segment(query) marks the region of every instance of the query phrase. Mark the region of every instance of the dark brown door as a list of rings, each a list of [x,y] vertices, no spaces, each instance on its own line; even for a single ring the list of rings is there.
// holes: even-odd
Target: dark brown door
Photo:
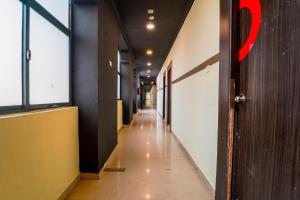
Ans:
[[[235,168],[234,199],[245,200],[300,200],[300,0],[261,0],[262,12],[261,28],[256,42],[247,58],[240,63],[237,80],[239,78],[238,93],[243,93],[246,97],[246,103],[238,103],[237,132],[236,146],[237,145]],[[239,43],[243,44],[248,36],[251,19],[249,13],[245,10],[240,13],[240,23],[239,30],[240,36]]]
[[[169,66],[168,71],[167,77],[168,81],[167,100],[168,104],[167,102],[167,125],[170,125],[171,127],[171,116],[172,116],[171,112],[172,96],[172,68],[170,67]]]
[[[163,98],[162,98],[163,100],[162,104],[163,102],[163,119],[165,119],[165,99],[166,91],[165,93],[166,87],[166,78],[164,73],[163,80]]]

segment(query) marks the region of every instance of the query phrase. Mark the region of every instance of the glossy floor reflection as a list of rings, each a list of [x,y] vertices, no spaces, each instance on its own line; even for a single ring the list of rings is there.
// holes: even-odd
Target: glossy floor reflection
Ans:
[[[119,136],[119,144],[109,160],[107,167],[126,167],[126,172],[101,172],[99,181],[81,181],[68,198],[72,200],[142,200],[146,199],[161,200],[211,200],[213,198],[207,187],[197,173],[194,166],[189,160],[172,134],[170,134],[161,119],[154,110],[144,110],[135,116],[134,122],[131,128],[124,128]]]

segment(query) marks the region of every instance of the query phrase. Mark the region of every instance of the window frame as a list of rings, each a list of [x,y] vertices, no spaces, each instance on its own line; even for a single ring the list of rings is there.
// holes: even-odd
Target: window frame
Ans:
[[[0,106],[0,114],[8,114],[13,113],[26,112],[34,110],[46,109],[62,107],[71,106],[73,105],[72,100],[72,47],[72,9],[72,5],[70,0],[69,1],[69,28],[67,27],[49,12],[35,0],[16,0],[22,3],[22,61],[22,105],[8,106]],[[46,104],[30,105],[29,99],[30,95],[29,86],[29,74],[30,60],[28,60],[26,55],[28,50],[30,50],[29,43],[30,45],[30,9],[32,9],[37,13],[69,38],[69,102],[55,103]]]
[[[118,83],[117,88],[117,92],[118,92],[117,96],[117,100],[122,100],[121,95],[121,54],[119,49],[118,51],[118,57],[117,61],[118,59],[117,63],[118,61],[117,70],[117,85]],[[119,82],[118,80],[119,77]]]
[[[118,93],[117,100],[122,100],[121,95],[121,73],[119,72],[117,72],[117,79],[118,77],[120,81],[116,81],[118,82],[118,88],[119,86]]]

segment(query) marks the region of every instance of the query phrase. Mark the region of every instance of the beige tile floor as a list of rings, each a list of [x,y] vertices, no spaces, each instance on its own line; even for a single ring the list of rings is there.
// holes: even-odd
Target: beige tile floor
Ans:
[[[107,167],[126,167],[126,172],[101,172],[99,181],[80,181],[77,186],[70,195],[68,199],[73,200],[145,200],[149,199],[156,200],[209,200],[214,199],[201,178],[197,173],[194,166],[189,160],[174,137],[168,130],[155,110],[144,110],[134,117],[134,122],[131,128],[124,128],[119,136],[119,142],[118,146],[109,159]]]

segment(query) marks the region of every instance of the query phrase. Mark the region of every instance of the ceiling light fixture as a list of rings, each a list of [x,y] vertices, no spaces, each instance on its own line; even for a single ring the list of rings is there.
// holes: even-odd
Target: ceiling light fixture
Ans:
[[[154,21],[155,17],[154,15],[149,15],[148,18],[150,21]]]
[[[152,66],[152,63],[151,62],[147,62],[147,66]]]
[[[147,70],[147,73],[150,73],[151,71],[152,70]]]
[[[149,56],[153,55],[153,51],[150,49],[149,48],[146,52],[147,55]]]
[[[153,9],[149,9],[147,10],[148,18],[149,21],[146,25],[146,29],[150,31],[151,31],[155,29],[154,18],[155,20],[154,11]]]
[[[152,22],[148,22],[146,25],[147,30],[151,31],[155,29],[155,24]]]
[[[147,10],[148,14],[154,14],[154,10],[153,9],[149,9]]]
[[[149,78],[150,78],[150,75],[146,76]]]

